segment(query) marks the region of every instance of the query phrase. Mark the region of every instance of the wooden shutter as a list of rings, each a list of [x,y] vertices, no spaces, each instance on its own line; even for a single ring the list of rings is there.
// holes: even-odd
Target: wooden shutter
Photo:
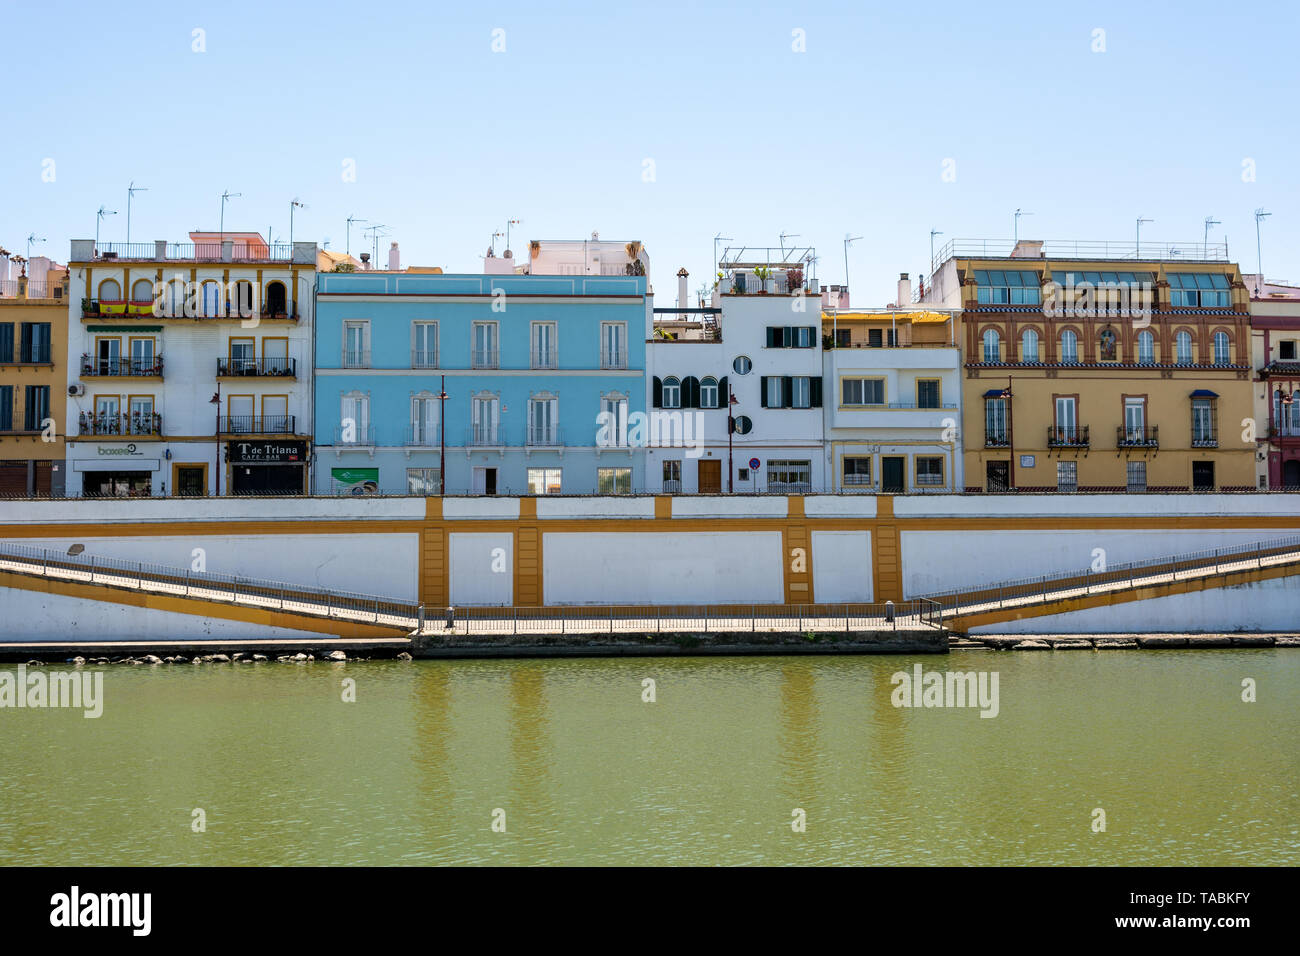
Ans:
[[[761,407],[766,408],[768,407],[768,377],[763,375],[760,379]]]
[[[823,400],[822,393],[822,383],[823,381],[821,376],[815,376],[810,378],[810,407],[815,408],[821,408]]]
[[[729,404],[728,381],[727,376],[723,376],[719,382],[719,397],[718,404],[719,408],[724,409],[728,408]]]
[[[13,362],[14,330],[13,324],[9,322],[0,323],[0,362],[9,363]]]
[[[766,346],[769,348],[778,347],[776,341],[776,334],[778,329],[774,327],[766,327]]]
[[[652,408],[660,408],[662,405],[662,381],[660,377],[654,375],[652,385]]]
[[[699,380],[691,375],[683,379],[682,384],[682,395],[681,408],[699,408]]]
[[[782,377],[781,396],[781,408],[792,408],[792,377],[788,376]]]

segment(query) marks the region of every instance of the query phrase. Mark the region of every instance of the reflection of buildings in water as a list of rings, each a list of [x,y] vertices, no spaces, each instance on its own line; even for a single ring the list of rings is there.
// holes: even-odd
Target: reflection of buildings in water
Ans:
[[[454,796],[449,752],[452,733],[452,663],[443,661],[429,661],[419,663],[414,684],[415,712],[416,716],[412,760],[417,772],[419,819],[430,845],[438,845],[446,839],[446,824]]]
[[[794,659],[780,665],[779,694],[780,733],[778,758],[787,797],[795,802],[791,805],[806,808],[817,801],[819,766],[822,749],[819,727],[819,710],[817,702],[815,668],[821,662],[805,659]]]
[[[540,782],[548,775],[554,755],[551,751],[547,725],[547,707],[545,694],[543,662],[521,660],[512,663],[509,675],[509,688],[512,772],[516,794],[530,806],[544,791]]]

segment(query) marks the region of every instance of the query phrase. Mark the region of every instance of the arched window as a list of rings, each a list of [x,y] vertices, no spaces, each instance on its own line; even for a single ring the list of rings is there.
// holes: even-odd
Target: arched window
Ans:
[[[1073,364],[1078,363],[1078,359],[1077,336],[1075,332],[1067,329],[1061,333],[1061,362]]]
[[[1230,356],[1229,337],[1227,333],[1223,331],[1215,332],[1213,337],[1214,357],[1214,364],[1219,365],[1225,365],[1230,364]]]
[[[99,284],[99,295],[98,297],[100,302],[115,303],[122,301],[121,290],[120,284],[114,279],[107,279]]]
[[[287,315],[287,294],[285,284],[280,281],[271,281],[266,287],[264,313],[270,315]]]
[[[663,380],[662,393],[662,408],[679,408],[681,392],[680,381],[675,377],[668,377]]]
[[[700,383],[700,407],[710,409],[719,407],[718,403],[719,399],[719,392],[718,383],[716,379],[712,377],[704,377]]]
[[[1154,338],[1151,332],[1145,330],[1140,332],[1137,339],[1138,347],[1138,354],[1137,359],[1139,364],[1154,364],[1155,360],[1154,353]]]
[[[998,363],[1000,360],[1000,353],[999,336],[997,331],[993,329],[987,329],[983,336],[983,361],[986,363]]]
[[[215,317],[221,314],[221,292],[219,282],[208,280],[202,283],[201,314],[206,317]]]
[[[1038,333],[1032,329],[1026,329],[1022,336],[1021,361],[1028,363],[1037,363],[1039,360],[1039,344]]]
[[[154,296],[153,291],[153,281],[146,279],[138,279],[132,284],[130,301],[134,305],[147,305],[152,304]]]
[[[254,289],[252,282],[248,280],[238,280],[235,284],[232,306],[235,313],[244,318],[250,318],[255,314]]]
[[[1192,338],[1189,332],[1184,330],[1177,333],[1176,338],[1176,360],[1177,364],[1184,365],[1192,364]]]

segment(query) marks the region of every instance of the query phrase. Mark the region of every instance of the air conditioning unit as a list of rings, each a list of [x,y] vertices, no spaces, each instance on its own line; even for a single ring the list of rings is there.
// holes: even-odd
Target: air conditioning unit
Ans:
[[[74,397],[84,396],[86,392],[86,388],[84,384],[78,383],[76,384],[69,385],[68,390],[68,395]]]

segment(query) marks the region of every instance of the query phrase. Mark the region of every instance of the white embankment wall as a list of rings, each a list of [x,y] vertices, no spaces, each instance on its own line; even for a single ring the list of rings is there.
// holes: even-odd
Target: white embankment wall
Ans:
[[[671,521],[650,497],[539,498],[528,526],[537,530],[542,598],[548,604],[613,604],[781,603],[791,555],[784,554],[783,528],[806,529],[812,600],[831,603],[879,601],[889,575],[875,567],[874,549],[890,554],[897,534],[898,580],[903,598],[1059,572],[1081,572],[1101,560],[1109,565],[1300,534],[1300,495],[933,495],[896,497],[881,517],[875,496],[814,496],[803,499],[802,516],[785,497],[682,496],[671,500]],[[425,519],[430,504],[421,498],[225,499],[0,501],[0,542],[63,552],[78,543],[90,554],[190,568],[200,556],[209,571],[414,600],[421,598],[421,572],[441,565],[421,552],[420,532],[446,534],[447,597],[453,605],[508,605],[517,600],[516,523],[525,512],[518,498],[447,498],[439,522]],[[1207,592],[996,626],[992,630],[1033,632],[1294,630],[1300,622],[1300,578],[1239,589]],[[84,620],[78,635],[107,625],[103,616],[67,602],[44,602],[32,592],[0,593],[0,639],[19,640],[12,622]],[[110,617],[117,630],[190,636],[185,627],[154,612],[114,609]],[[69,634],[71,625],[51,623],[49,631]],[[225,624],[206,622],[199,628],[224,629]]]

